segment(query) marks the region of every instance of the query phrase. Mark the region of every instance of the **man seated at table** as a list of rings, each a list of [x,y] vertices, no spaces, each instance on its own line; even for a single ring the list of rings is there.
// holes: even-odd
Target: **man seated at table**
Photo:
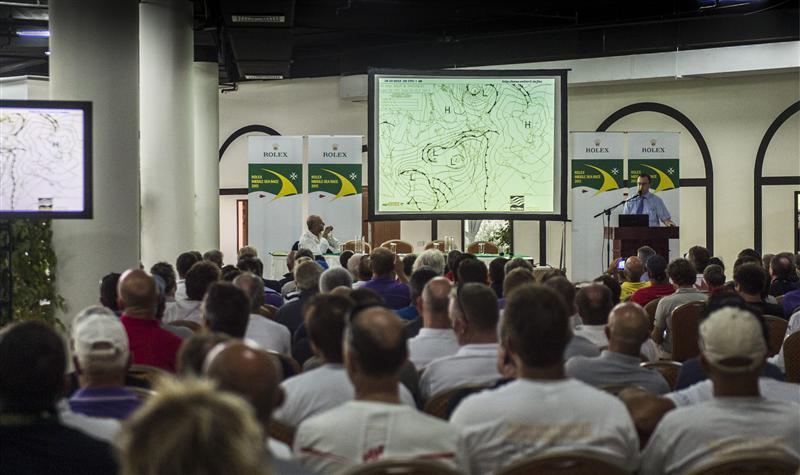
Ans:
[[[311,250],[316,255],[321,255],[338,251],[339,242],[332,234],[333,226],[326,226],[321,217],[315,215],[311,215],[306,220],[307,230],[300,236],[298,248]]]

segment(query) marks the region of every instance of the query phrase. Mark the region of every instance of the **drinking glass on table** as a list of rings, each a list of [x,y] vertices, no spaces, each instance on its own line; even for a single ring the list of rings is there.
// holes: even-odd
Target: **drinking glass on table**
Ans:
[[[390,242],[390,249],[393,254],[396,254],[397,247],[396,243],[392,242],[391,244]]]
[[[478,253],[482,255],[485,254],[485,244],[484,242],[480,242],[478,246]]]

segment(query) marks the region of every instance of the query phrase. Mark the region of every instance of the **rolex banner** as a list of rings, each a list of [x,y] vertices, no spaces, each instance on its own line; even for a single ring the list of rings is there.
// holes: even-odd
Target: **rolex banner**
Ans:
[[[571,277],[573,281],[591,280],[605,271],[609,260],[603,238],[604,216],[592,218],[597,214],[623,200],[623,190],[625,143],[625,134],[616,132],[572,132],[571,184],[572,194],[572,250]],[[611,223],[616,226],[616,218]]]
[[[362,136],[308,136],[308,172],[307,185],[309,214],[321,216],[326,224],[334,227],[333,235],[343,243],[361,235],[362,211]]]
[[[271,251],[289,251],[293,243],[298,240],[302,232],[301,219],[303,199],[302,184],[303,139],[299,136],[257,136],[248,138],[248,231],[249,245],[256,247],[266,269],[272,269]]]
[[[628,137],[629,147],[628,172],[628,182],[630,186],[630,197],[637,192],[636,182],[639,174],[647,174],[651,177],[650,192],[662,199],[671,219],[675,224],[679,225],[680,196],[679,167],[679,132],[629,132]],[[679,239],[670,240],[670,256],[663,256],[669,260],[679,257]],[[661,220],[667,218],[659,216]]]

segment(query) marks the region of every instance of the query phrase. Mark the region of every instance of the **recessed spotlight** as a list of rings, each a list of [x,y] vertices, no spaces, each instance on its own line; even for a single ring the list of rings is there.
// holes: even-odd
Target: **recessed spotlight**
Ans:
[[[20,37],[41,38],[50,38],[50,30],[17,30],[16,34]]]

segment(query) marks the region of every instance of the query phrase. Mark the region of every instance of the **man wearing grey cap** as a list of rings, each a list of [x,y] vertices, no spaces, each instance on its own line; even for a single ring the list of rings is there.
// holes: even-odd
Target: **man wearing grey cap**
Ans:
[[[671,411],[660,421],[642,454],[641,474],[675,474],[684,473],[712,462],[721,456],[731,454],[775,455],[800,463],[800,404],[768,400],[761,396],[758,379],[765,362],[767,347],[758,319],[748,311],[727,306],[712,313],[700,326],[701,364],[712,382],[714,390],[714,399]]]
[[[90,313],[76,320],[72,333],[72,342],[74,363],[79,377],[81,387],[69,400],[70,409],[74,412],[90,416],[124,420],[141,404],[136,394],[124,387],[125,376],[130,360],[129,343],[125,329],[116,316],[109,311],[108,314]]]

